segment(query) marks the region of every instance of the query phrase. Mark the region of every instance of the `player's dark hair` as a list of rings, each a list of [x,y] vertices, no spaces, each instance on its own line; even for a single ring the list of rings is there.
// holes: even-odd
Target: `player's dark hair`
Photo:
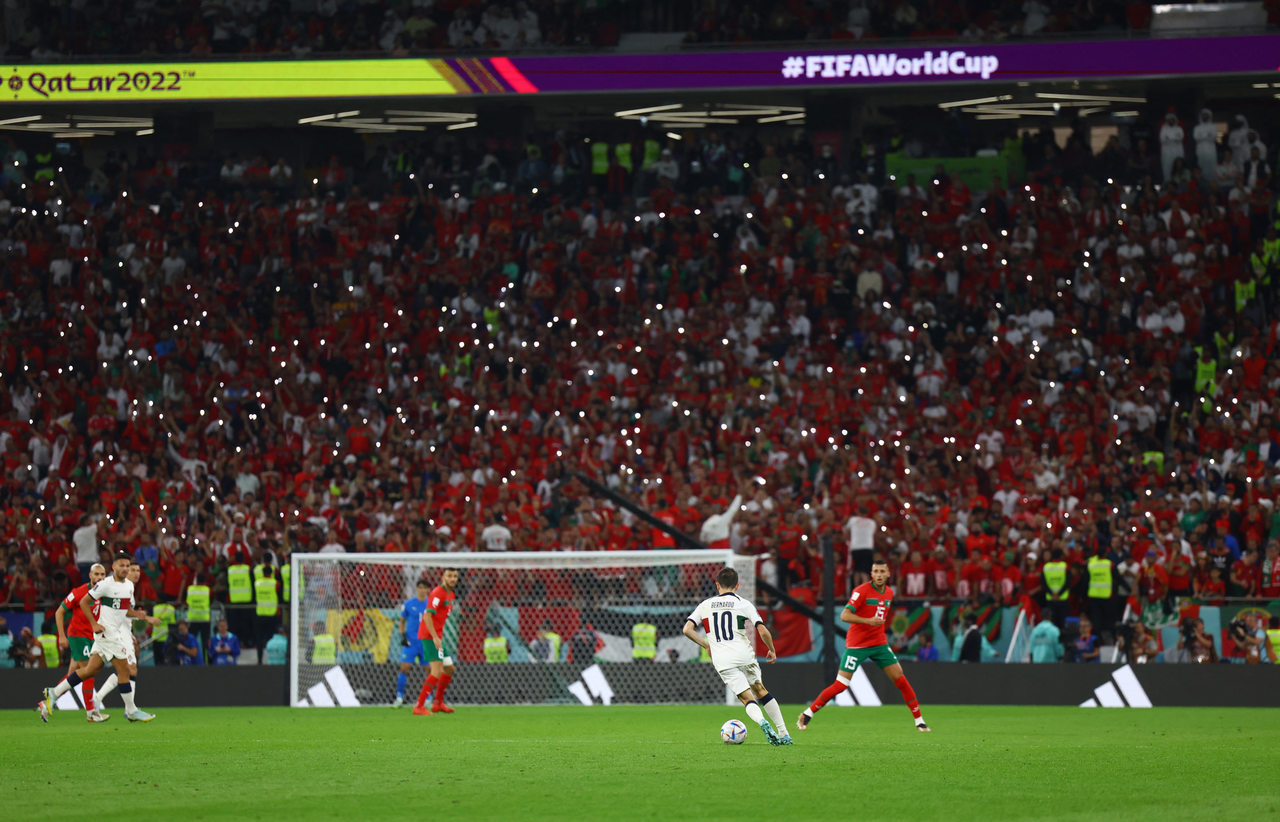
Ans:
[[[739,576],[736,570],[730,567],[726,567],[719,570],[716,576],[716,583],[723,589],[730,590],[736,587],[739,583]]]
[[[416,586],[425,587],[431,587],[431,584],[428,579],[424,577],[419,579],[416,583]]]
[[[872,561],[871,566],[879,565],[883,565],[888,566],[887,560],[881,558],[877,558]]]
[[[451,571],[458,573],[459,577],[461,574],[461,569],[456,567],[447,567],[442,570],[442,575]]]
[[[126,560],[130,561],[131,563],[135,560],[132,555],[125,551],[119,551],[114,554],[113,561]]]

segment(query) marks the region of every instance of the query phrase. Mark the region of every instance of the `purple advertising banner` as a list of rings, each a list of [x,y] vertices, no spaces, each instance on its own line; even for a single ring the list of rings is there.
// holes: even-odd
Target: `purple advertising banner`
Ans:
[[[550,93],[781,88],[826,88],[848,86],[1134,78],[1273,73],[1280,72],[1280,35],[1263,36],[992,44],[958,43],[944,46],[877,48],[831,46],[820,50],[769,51],[499,58],[486,61],[511,89],[521,93]]]

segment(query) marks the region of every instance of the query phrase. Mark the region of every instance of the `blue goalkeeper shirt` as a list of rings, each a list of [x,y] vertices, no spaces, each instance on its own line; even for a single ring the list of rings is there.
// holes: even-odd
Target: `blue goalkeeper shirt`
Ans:
[[[412,641],[417,638],[420,620],[428,605],[428,600],[420,600],[415,597],[405,601],[401,610],[401,616],[405,621],[405,631],[404,635]]]

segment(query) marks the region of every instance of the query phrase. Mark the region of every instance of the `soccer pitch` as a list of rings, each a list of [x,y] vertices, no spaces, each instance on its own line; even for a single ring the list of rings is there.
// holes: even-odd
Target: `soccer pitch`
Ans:
[[[717,737],[720,723],[745,714],[732,707],[459,707],[456,714],[414,717],[408,709],[157,709],[157,721],[131,726],[114,704],[110,723],[89,726],[81,713],[58,712],[46,726],[33,711],[0,711],[5,819],[63,820],[83,815],[146,819],[379,819],[826,820],[1255,820],[1280,818],[1275,769],[1280,750],[1280,720],[1275,711],[1240,709],[1089,710],[1074,708],[924,707],[933,734],[917,733],[904,706],[826,709],[804,733],[793,728],[800,705],[784,708],[796,745],[771,748],[753,723],[743,746],[726,746]]]

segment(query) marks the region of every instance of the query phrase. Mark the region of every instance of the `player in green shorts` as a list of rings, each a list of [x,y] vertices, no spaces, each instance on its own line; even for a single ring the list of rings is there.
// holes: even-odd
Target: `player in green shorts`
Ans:
[[[57,640],[60,649],[70,648],[70,660],[67,676],[79,672],[87,667],[94,638],[88,620],[84,616],[79,606],[81,600],[92,587],[107,576],[105,566],[95,563],[90,567],[89,582],[77,587],[67,594],[55,613],[55,621],[58,633]],[[87,680],[82,686],[81,692],[89,722],[106,722],[111,716],[100,712],[94,699],[93,680]],[[69,626],[66,617],[67,613],[71,614]]]
[[[453,709],[445,704],[444,697],[455,670],[454,661],[445,644],[445,626],[456,600],[455,590],[461,576],[457,569],[450,568],[443,571],[441,583],[431,591],[426,608],[419,622],[418,636],[423,642],[424,658],[429,661],[430,673],[424,682],[414,709],[413,715],[426,715],[430,713],[454,713]],[[433,706],[428,710],[425,705],[426,699],[434,692]]]
[[[871,581],[855,587],[840,619],[850,625],[846,640],[846,647],[836,681],[825,689],[800,716],[797,723],[799,730],[805,730],[816,712],[847,688],[858,668],[867,661],[873,662],[881,668],[899,690],[912,714],[917,730],[927,732],[931,730],[923,719],[915,692],[904,674],[898,659],[889,646],[884,628],[886,617],[890,612],[894,594],[887,584],[890,573],[887,563],[882,559],[877,559],[871,565]]]

